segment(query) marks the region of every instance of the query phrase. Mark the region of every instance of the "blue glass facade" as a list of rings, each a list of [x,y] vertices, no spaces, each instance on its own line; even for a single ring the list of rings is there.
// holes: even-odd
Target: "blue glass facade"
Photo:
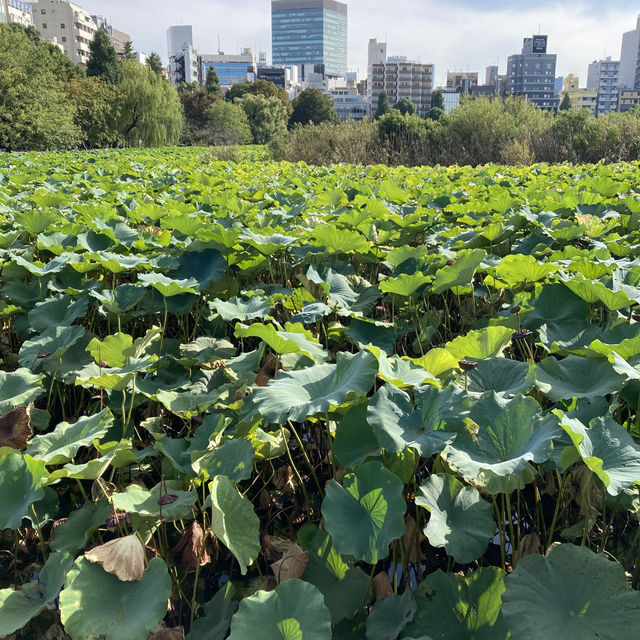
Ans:
[[[202,61],[202,81],[205,82],[210,67],[214,68],[217,74],[221,86],[231,86],[234,84],[247,81],[247,75],[250,70],[251,65],[247,62],[218,62]]]
[[[274,65],[324,64],[327,76],[345,76],[347,71],[347,5],[333,0],[272,0],[272,59]]]

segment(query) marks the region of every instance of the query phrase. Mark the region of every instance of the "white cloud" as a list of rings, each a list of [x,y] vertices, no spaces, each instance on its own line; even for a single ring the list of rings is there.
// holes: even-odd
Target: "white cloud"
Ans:
[[[522,39],[538,31],[549,34],[549,51],[558,54],[558,76],[574,72],[586,81],[587,63],[606,54],[619,58],[622,33],[635,27],[636,17],[632,10],[587,2],[525,4],[521,7],[486,8],[489,2],[475,2],[471,5],[431,0],[349,0],[349,67],[366,73],[367,41],[372,37],[388,41],[390,54],[403,55],[436,65],[436,78],[441,83],[448,70],[460,69],[480,72],[483,78],[485,67],[499,60],[501,73],[506,69],[506,56],[520,51]],[[89,12],[107,14],[115,27],[131,34],[137,49],[148,52],[154,49],[166,58],[166,29],[173,24],[193,24],[195,46],[203,53],[216,52],[218,34],[222,49],[233,54],[243,47],[270,51],[270,0],[182,0],[132,1],[116,0],[78,0]]]

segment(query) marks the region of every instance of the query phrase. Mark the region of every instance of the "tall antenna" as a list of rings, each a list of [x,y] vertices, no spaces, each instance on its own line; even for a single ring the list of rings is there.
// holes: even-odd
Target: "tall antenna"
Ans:
[[[218,54],[221,54],[220,37],[219,33],[218,35],[217,33],[218,47]]]

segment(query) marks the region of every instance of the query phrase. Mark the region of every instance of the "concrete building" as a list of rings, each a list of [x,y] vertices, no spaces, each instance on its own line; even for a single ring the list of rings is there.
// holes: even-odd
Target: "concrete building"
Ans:
[[[344,77],[347,71],[347,4],[334,0],[272,0],[272,64],[288,66],[293,65],[322,64],[326,75],[332,77]]]
[[[639,65],[640,51],[640,14],[637,20],[637,24],[635,30],[623,34],[620,63],[619,80],[619,87],[624,88],[635,88],[640,89]]]
[[[557,58],[556,54],[547,54],[547,35],[534,35],[533,37],[524,39],[523,47],[521,53],[509,56],[507,63],[507,90],[510,94],[523,96],[529,101],[544,110],[555,111],[559,105],[559,98],[556,93],[555,86],[555,75]]]
[[[486,67],[485,74],[485,86],[491,86],[496,87],[498,80],[498,65],[491,65]]]
[[[573,74],[570,74],[563,78],[562,92],[569,92],[577,90],[579,87],[579,77]]]
[[[621,65],[620,61],[611,60],[611,56],[605,59],[593,61],[588,67],[587,86],[588,89],[596,90],[597,96],[596,116],[604,115],[609,112],[618,110],[618,94],[620,79],[620,73]]]
[[[257,66],[256,57],[250,48],[246,48],[239,54],[225,54],[223,51],[213,55],[203,54],[198,57],[199,63],[199,72],[201,84],[204,86],[210,68],[214,68],[217,74],[221,88],[225,90],[237,83],[248,81],[255,81],[257,74]]]
[[[193,47],[193,38],[191,25],[178,25],[169,27],[167,31],[167,47],[169,63],[168,72],[170,82],[176,87],[183,83],[200,82],[199,64],[198,59],[197,52]]]
[[[347,86],[330,89],[324,92],[333,99],[334,108],[341,121],[352,120],[361,120],[367,117],[371,114],[371,104],[365,100],[365,96],[359,94],[355,83],[348,83]]]
[[[469,93],[471,86],[478,86],[478,78],[479,74],[476,72],[452,72],[448,71],[447,73],[446,88],[462,89],[466,89],[465,93]]]
[[[0,22],[16,23],[25,26],[25,27],[34,26],[33,15],[33,7],[29,4],[20,0],[0,0]],[[2,17],[3,13],[6,18],[4,21]]]
[[[571,102],[571,107],[573,111],[580,111],[587,110],[590,114],[595,116],[597,111],[597,103],[598,93],[596,89],[584,88],[575,87],[564,92],[568,95]]]
[[[447,115],[450,113],[460,105],[461,93],[460,89],[458,88],[447,87],[442,89],[443,98],[444,102],[444,111]]]
[[[110,38],[112,44],[118,54],[122,56],[127,42],[131,43],[132,40],[130,35],[116,29],[115,29],[105,17],[97,15],[92,15],[93,20],[97,26],[107,32]]]
[[[257,71],[257,79],[272,82],[277,87],[286,89],[289,82],[290,82],[291,72],[289,68],[283,66],[271,65],[259,65]]]
[[[39,0],[36,2],[32,2],[34,26],[39,30],[43,38],[62,46],[65,54],[69,56],[74,63],[86,65],[89,59],[90,53],[89,46],[98,28],[90,14],[79,6],[67,0]]]
[[[387,93],[391,107],[403,98],[407,98],[415,104],[420,116],[425,117],[431,106],[431,97],[433,89],[434,65],[430,64],[422,64],[409,61],[404,57],[390,57],[383,63],[373,64],[371,79],[371,109],[373,113],[377,108],[378,98],[383,88]]]
[[[368,56],[367,79],[367,100],[371,101],[372,84],[371,79],[374,64],[383,64],[387,58],[387,42],[378,42],[377,39],[370,39],[368,45]]]
[[[638,105],[640,105],[640,90],[634,89],[620,89],[618,95],[617,111],[622,112],[626,112]]]

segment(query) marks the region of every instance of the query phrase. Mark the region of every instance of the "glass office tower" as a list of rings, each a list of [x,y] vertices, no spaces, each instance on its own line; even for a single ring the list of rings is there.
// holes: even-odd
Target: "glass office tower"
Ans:
[[[272,59],[274,65],[295,65],[318,64],[324,65],[324,73],[329,76],[345,76],[347,72],[347,4],[333,0],[272,0]]]

